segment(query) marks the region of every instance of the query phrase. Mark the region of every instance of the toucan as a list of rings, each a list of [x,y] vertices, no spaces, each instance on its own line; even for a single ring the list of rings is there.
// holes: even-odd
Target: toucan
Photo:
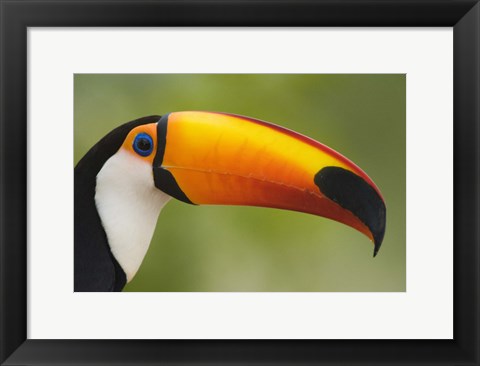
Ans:
[[[197,111],[183,111],[140,118],[121,125],[110,132],[89,150],[74,168],[74,292],[120,291],[132,280],[140,266],[149,247],[160,211],[172,197],[188,204],[246,205],[290,210],[322,216],[345,224],[366,235],[374,243],[374,257],[378,252],[384,237],[386,222],[386,206],[380,190],[360,168],[336,151],[308,137],[274,124],[256,119],[228,113]]]

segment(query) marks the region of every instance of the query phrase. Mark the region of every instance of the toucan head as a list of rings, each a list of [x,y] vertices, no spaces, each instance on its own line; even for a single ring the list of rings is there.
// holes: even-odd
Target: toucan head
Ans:
[[[124,233],[116,234],[111,227],[125,224],[118,216],[122,208],[115,207],[114,201],[102,198],[103,192],[116,185],[117,201],[140,202],[130,215],[136,217],[139,225],[154,226],[160,209],[171,197],[190,204],[241,205],[266,207],[297,211],[325,217],[343,223],[365,234],[374,244],[374,257],[378,252],[384,236],[386,220],[386,207],[379,189],[363,171],[348,159],[321,143],[285,128],[264,121],[232,114],[195,111],[169,113],[154,121],[138,125],[130,130],[110,165],[115,167],[101,171],[97,177],[96,202],[109,239],[120,243],[128,234]],[[113,252],[125,258],[119,261],[123,268],[128,267],[129,254],[120,254],[126,244],[120,244]],[[112,219],[106,218],[108,210],[116,212]],[[144,240],[149,242],[153,233],[153,228]],[[118,179],[118,171],[122,172],[125,182]],[[131,228],[129,232],[133,230],[137,235],[142,228]],[[139,256],[145,255],[146,249]]]

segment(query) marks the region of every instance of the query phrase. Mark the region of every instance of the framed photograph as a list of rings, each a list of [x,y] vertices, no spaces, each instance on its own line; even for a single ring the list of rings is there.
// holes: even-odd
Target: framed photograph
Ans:
[[[164,74],[76,74],[74,78],[75,202],[75,292],[107,291],[114,288],[136,292],[406,292],[406,74]],[[191,108],[198,111],[173,112],[146,118],[145,123],[126,130],[133,139],[121,137],[123,148],[114,148],[114,154],[91,175],[93,164],[100,156],[93,154],[112,142],[95,144],[101,135],[124,128],[111,116],[120,98],[126,101],[120,114],[134,116],[142,110]],[[88,209],[94,200],[108,237],[107,243],[119,265],[119,275],[107,274],[110,260],[93,268],[93,249],[83,243],[94,241]],[[130,154],[145,168],[147,186],[160,188],[146,191],[145,201],[136,193],[132,202],[116,198],[128,194],[130,183],[120,184],[122,175],[114,173],[124,159],[135,166]],[[355,140],[361,142],[354,159],[369,173],[325,145],[347,152]],[[384,241],[390,249],[382,253],[384,263],[376,268],[371,253],[378,254]],[[244,116],[239,113],[281,120],[283,126]],[[332,254],[344,251],[348,251],[353,271],[344,271],[346,256]],[[149,227],[144,226],[152,200],[157,201]],[[165,183],[165,170],[178,188],[175,192]],[[385,202],[388,202],[389,229],[385,238],[386,216]],[[349,209],[332,209],[333,198]],[[162,170],[153,172],[163,152]],[[149,148],[144,152],[136,145],[140,140]],[[143,247],[138,236],[149,232]],[[324,144],[305,139],[305,135],[321,140]],[[167,131],[164,145],[160,141],[165,126]],[[339,133],[350,137],[335,140]],[[278,108],[278,101],[285,101],[285,107]],[[358,213],[350,218],[345,210]],[[339,230],[339,223],[346,225],[346,230]],[[320,220],[318,216],[328,217],[332,221]],[[97,103],[113,105],[107,109]],[[139,203],[140,211],[132,215]],[[139,192],[136,182],[132,191]],[[103,184],[109,187],[101,194]],[[94,176],[97,182],[87,183]],[[128,243],[138,243],[133,249]]]
[[[307,2],[240,2],[96,1],[2,1],[1,56],[1,305],[1,364],[239,364],[478,364],[478,132],[480,5],[475,1]]]

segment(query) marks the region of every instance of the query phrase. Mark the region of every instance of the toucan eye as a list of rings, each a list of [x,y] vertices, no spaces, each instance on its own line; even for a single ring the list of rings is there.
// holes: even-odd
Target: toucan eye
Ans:
[[[139,133],[135,138],[133,143],[133,147],[136,153],[137,153],[142,156],[148,156],[152,153],[153,147],[153,141],[151,137],[147,134],[145,133]]]

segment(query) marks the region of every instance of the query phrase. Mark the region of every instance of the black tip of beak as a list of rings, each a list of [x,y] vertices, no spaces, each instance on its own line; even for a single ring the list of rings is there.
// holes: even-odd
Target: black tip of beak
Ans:
[[[325,167],[318,172],[314,177],[314,181],[324,195],[338,204],[345,209],[350,211],[363,223],[367,226],[372,234],[374,241],[374,257],[376,256],[381,246],[385,232],[386,220],[386,208],[384,202],[375,189],[362,178],[350,171],[339,167]]]
[[[376,241],[374,245],[374,250],[373,257],[375,258],[378,253],[379,250],[381,246],[381,241]]]

